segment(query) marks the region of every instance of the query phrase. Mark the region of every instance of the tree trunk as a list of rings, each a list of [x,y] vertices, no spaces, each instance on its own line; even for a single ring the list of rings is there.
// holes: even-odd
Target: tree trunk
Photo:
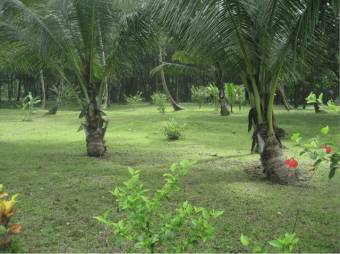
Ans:
[[[216,84],[218,88],[219,92],[220,111],[220,115],[222,116],[226,116],[230,115],[230,112],[227,100],[225,95],[225,91],[223,81],[223,73],[222,69],[219,64],[220,63],[216,63],[216,70],[217,68],[215,75],[216,73]]]
[[[104,155],[107,149],[105,145],[104,138],[107,126],[107,122],[102,118],[101,113],[96,100],[94,96],[89,104],[86,110],[87,111],[85,115],[86,119],[86,123],[84,127],[86,137],[87,155],[93,157],[100,157]]]
[[[315,103],[313,104],[314,106],[315,113],[320,113],[321,112],[320,107],[318,103]]]
[[[104,109],[108,107],[109,105],[109,95],[108,80],[106,76],[104,79],[104,93],[103,104],[102,106]],[[105,53],[103,40],[101,30],[99,25],[98,29],[99,33],[99,37],[102,56],[102,63],[104,67],[105,69],[107,64],[106,61],[106,57]]]
[[[164,72],[163,67],[160,71],[162,86],[164,91],[168,98],[168,99],[170,102],[175,111],[185,110],[184,109],[184,108],[177,103],[173,98],[167,86]],[[162,50],[160,46],[159,53],[159,61],[161,65],[163,62]]]
[[[8,84],[8,88],[7,93],[8,97],[8,101],[12,101],[12,92],[13,82],[13,78],[11,74],[10,76],[10,82]]]
[[[287,184],[293,182],[296,178],[296,170],[289,170],[284,163],[284,159],[282,150],[282,146],[278,140],[275,135],[271,135],[266,139],[265,143],[264,148],[261,154],[261,160],[264,171],[268,179],[275,183],[283,184]]]
[[[45,109],[46,105],[46,96],[45,85],[43,72],[44,71],[40,70],[40,79],[41,85],[42,101],[41,108],[44,109]]]
[[[20,101],[21,95],[22,83],[21,78],[18,83],[17,96],[16,101]]]
[[[217,83],[218,88],[219,92],[220,111],[221,116],[226,116],[230,115],[230,111],[228,105],[225,95],[225,93],[223,83],[220,79]]]
[[[279,86],[278,88],[280,93],[282,97],[283,103],[287,111],[290,111],[291,107],[289,104],[288,100],[286,96],[285,91],[283,86]]]

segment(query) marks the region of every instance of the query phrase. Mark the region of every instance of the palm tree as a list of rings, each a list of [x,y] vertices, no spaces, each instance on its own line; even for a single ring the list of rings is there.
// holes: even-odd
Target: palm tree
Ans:
[[[104,155],[106,151],[104,138],[108,122],[104,117],[104,113],[101,108],[107,89],[107,78],[113,75],[121,69],[129,56],[127,46],[131,52],[138,45],[139,35],[143,28],[137,20],[141,16],[139,11],[144,5],[144,1],[124,0],[51,0],[37,8],[38,12],[28,7],[18,0],[5,0],[0,3],[0,11],[2,15],[0,26],[4,36],[7,40],[20,41],[28,45],[39,54],[40,58],[56,71],[77,93],[82,110],[80,117],[85,119],[82,126],[85,132],[87,151],[88,155],[98,157]],[[129,31],[130,24],[133,30]]]
[[[195,49],[202,50],[213,47],[214,51],[225,52],[229,62],[238,67],[242,81],[246,84],[256,110],[255,133],[259,143],[263,143],[263,148],[261,152],[261,161],[268,178],[275,182],[286,183],[296,177],[288,177],[288,170],[284,165],[282,148],[281,143],[275,132],[277,125],[274,120],[273,108],[275,95],[279,84],[282,79],[293,76],[297,64],[308,64],[307,59],[314,56],[309,50],[313,44],[320,43],[324,34],[319,28],[320,21],[324,24],[336,21],[328,16],[333,5],[333,1],[303,0],[222,0],[200,1],[190,0],[186,1],[174,0],[154,0],[153,9],[158,14],[163,24],[175,34],[180,35],[185,39],[186,47],[190,50]]]

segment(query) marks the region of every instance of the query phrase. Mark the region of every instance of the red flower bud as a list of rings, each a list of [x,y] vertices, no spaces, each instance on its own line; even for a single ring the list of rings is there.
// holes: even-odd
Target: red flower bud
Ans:
[[[327,154],[331,154],[333,152],[333,148],[330,146],[326,146],[324,149]]]

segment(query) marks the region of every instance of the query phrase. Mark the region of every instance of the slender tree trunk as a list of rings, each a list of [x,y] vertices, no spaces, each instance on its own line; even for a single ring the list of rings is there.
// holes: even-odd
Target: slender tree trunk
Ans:
[[[104,95],[102,108],[107,108],[109,104],[109,94],[108,81],[106,76],[104,79]],[[105,53],[103,40],[101,31],[100,26],[98,29],[99,33],[99,37],[102,56],[102,63],[104,67],[105,69],[107,64],[106,61],[106,57]]]
[[[86,111],[85,117],[86,119],[86,124],[84,127],[86,138],[86,142],[87,152],[88,156],[95,157],[100,157],[104,155],[107,149],[105,145],[104,138],[107,126],[107,122],[102,118],[101,112],[96,100],[96,96],[91,96],[91,100]]]
[[[8,84],[8,89],[7,93],[8,97],[8,101],[12,101],[12,93],[13,81],[13,77],[14,76],[10,75],[10,79],[8,80],[10,80]]]
[[[283,100],[283,103],[287,111],[290,111],[291,107],[289,104],[288,100],[286,96],[285,91],[283,86],[279,86],[278,88]]]
[[[315,103],[313,104],[315,112],[316,113],[320,113],[321,112],[320,107],[321,106],[317,103]]]
[[[224,86],[223,81],[223,73],[222,69],[218,63],[215,64],[217,70],[215,74],[216,74],[216,84],[218,88],[219,92],[220,113],[221,116],[226,116],[230,115],[230,112],[228,103],[226,98]]]
[[[219,96],[220,108],[220,112],[221,116],[226,116],[230,115],[230,112],[227,102],[225,95],[224,89],[222,88],[221,90],[219,87]]]
[[[20,79],[18,83],[17,96],[16,101],[20,101],[21,95],[22,84],[22,80]]]
[[[170,102],[175,111],[185,110],[184,109],[184,108],[177,103],[173,98],[167,86],[164,72],[163,67],[160,71],[162,85],[163,87],[163,89],[168,98],[168,99]],[[159,61],[161,65],[163,62],[162,49],[160,45],[159,50]]]
[[[40,81],[41,85],[42,101],[41,108],[44,109],[45,109],[46,105],[46,97],[45,84],[44,79],[43,70],[40,70]]]

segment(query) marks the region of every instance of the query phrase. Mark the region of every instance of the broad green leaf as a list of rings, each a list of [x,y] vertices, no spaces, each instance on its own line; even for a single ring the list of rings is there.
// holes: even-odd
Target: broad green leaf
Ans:
[[[240,240],[242,244],[242,245],[247,246],[251,245],[250,244],[250,239],[246,236],[242,234],[241,235]]]
[[[306,100],[307,104],[310,104],[317,103],[317,98],[315,93],[313,92],[311,92],[305,100]]]
[[[323,103],[323,93],[321,93],[318,98],[317,101],[318,103],[322,105]]]
[[[281,242],[278,240],[272,240],[267,242],[272,246],[276,248],[281,248],[282,246]]]
[[[327,135],[328,134],[330,129],[329,130],[329,126],[327,126],[323,128],[322,127],[321,132],[323,135]]]

